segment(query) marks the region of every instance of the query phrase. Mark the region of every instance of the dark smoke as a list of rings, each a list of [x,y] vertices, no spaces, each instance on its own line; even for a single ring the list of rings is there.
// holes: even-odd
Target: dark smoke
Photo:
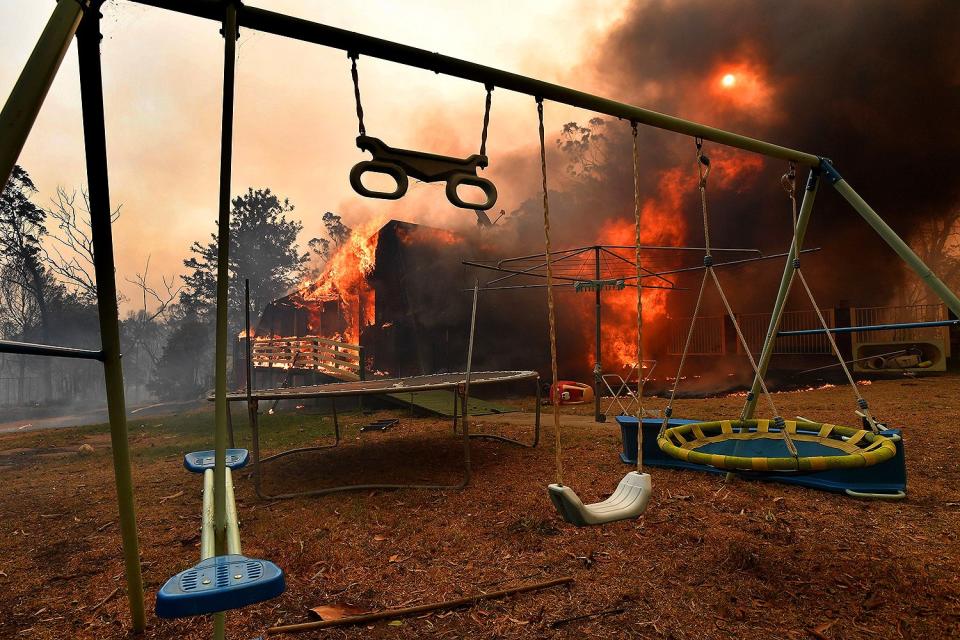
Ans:
[[[661,100],[649,107],[679,114],[711,111],[699,102],[711,99],[703,87],[720,66],[744,55],[762,62],[774,91],[772,109],[778,117],[769,126],[748,111],[723,110],[711,124],[829,157],[852,186],[904,237],[925,221],[960,205],[960,183],[951,173],[960,143],[960,50],[956,45],[956,27],[960,22],[960,3],[902,1],[767,3],[738,0],[721,3],[703,1],[638,3],[625,22],[612,33],[594,67],[618,85],[617,95],[643,103],[636,89],[654,82],[666,87]],[[821,189],[806,245],[824,247],[820,255],[806,260],[816,275],[826,305],[845,297],[860,305],[888,303],[905,274],[898,259],[831,189]],[[717,244],[746,244],[767,250],[782,249],[789,243],[789,216],[776,180],[785,167],[782,162],[768,161],[764,171],[740,190],[710,192]],[[670,158],[692,145],[676,136],[649,135],[648,156]],[[769,290],[761,289],[760,308],[768,304]]]
[[[956,28],[960,21],[960,3],[883,1],[772,3],[738,0],[721,3],[700,0],[683,2],[638,2],[598,48],[596,58],[585,65],[585,72],[602,76],[611,97],[831,158],[849,183],[908,241],[922,224],[956,209],[960,201],[960,181],[952,174],[960,138],[960,50],[956,45]],[[847,301],[856,306],[892,304],[904,283],[915,278],[867,224],[825,183],[820,191],[805,246],[823,249],[804,258],[804,268],[823,308]],[[602,225],[612,218],[631,219],[634,207],[629,124],[606,118],[606,162],[599,180],[577,181],[563,178],[566,158],[553,144],[559,132],[547,132],[554,247],[559,248],[591,244],[600,238]],[[709,195],[713,246],[754,247],[770,254],[788,249],[791,235],[790,207],[780,184],[786,162],[765,159],[753,170],[740,172],[735,180],[711,180]],[[503,164],[515,164],[525,183],[514,187],[533,194],[509,219],[496,248],[505,255],[543,250],[542,214],[535,152],[524,158],[498,159]],[[645,199],[654,199],[663,173],[675,168],[695,174],[693,140],[674,134],[641,127],[642,168],[641,189]],[[762,312],[770,310],[783,262],[773,261],[721,274],[738,312]],[[724,67],[743,63],[759,68],[771,98],[763,107],[726,105],[711,92]],[[592,327],[574,326],[569,308],[590,302],[561,294],[561,368],[585,370],[581,355],[592,352]],[[703,243],[698,196],[693,187],[681,197],[688,246]],[[543,292],[497,295],[499,309],[543,309]],[[671,316],[689,316],[695,293],[671,295],[668,303]],[[705,144],[716,168],[751,156]],[[808,308],[809,303],[794,292],[791,308]],[[699,283],[696,274],[677,283],[694,289]],[[538,323],[537,347],[545,346],[544,326]],[[706,313],[722,312],[713,295]],[[807,170],[800,168],[798,182],[801,190]]]

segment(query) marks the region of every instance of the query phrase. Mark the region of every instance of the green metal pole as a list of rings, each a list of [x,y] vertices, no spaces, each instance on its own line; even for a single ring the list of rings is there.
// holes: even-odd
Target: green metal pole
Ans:
[[[822,164],[825,176],[829,179],[834,188],[864,219],[881,237],[938,296],[956,316],[960,317],[960,298],[936,276],[922,260],[870,206],[864,201],[836,171],[829,161],[823,160]]]
[[[146,625],[143,586],[139,556],[135,506],[129,452],[120,346],[119,324],[111,223],[111,216],[100,60],[99,0],[88,10],[78,33],[78,50],[84,139],[98,310],[115,479],[129,604],[134,630],[143,631]],[[60,4],[74,4],[71,0]]]
[[[81,20],[91,0],[59,0],[23,69],[0,114],[0,186],[6,183],[19,156],[44,100]]]
[[[233,2],[226,2],[223,19],[222,34],[225,42],[224,50],[223,94],[221,140],[221,159],[219,193],[217,283],[215,358],[215,457],[214,480],[214,518],[216,549],[218,554],[226,553],[228,539],[226,450],[228,437],[227,428],[227,359],[229,296],[230,195],[232,158],[235,70],[237,30],[237,8]],[[225,636],[225,613],[214,614],[214,626],[213,633],[215,640],[223,640]]]
[[[812,168],[808,177],[795,229],[795,241],[791,243],[770,321],[760,356],[757,365],[757,371],[740,418],[746,420],[753,418],[761,389],[761,380],[766,374],[773,353],[776,337],[795,271],[796,260],[803,243],[819,184],[820,169]]]
[[[217,286],[215,360],[215,464],[214,491],[216,547],[219,554],[225,551],[226,518],[226,492],[227,404],[227,354],[230,221],[230,205],[235,69],[235,50],[237,35],[236,6],[230,1],[226,5],[223,23],[224,49],[223,98],[218,230]]]

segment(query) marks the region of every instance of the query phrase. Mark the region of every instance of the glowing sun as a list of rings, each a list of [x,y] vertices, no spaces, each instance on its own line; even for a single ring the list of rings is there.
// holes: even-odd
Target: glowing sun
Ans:
[[[736,76],[732,74],[728,73],[722,77],[721,82],[722,86],[728,88],[733,87],[736,83]]]

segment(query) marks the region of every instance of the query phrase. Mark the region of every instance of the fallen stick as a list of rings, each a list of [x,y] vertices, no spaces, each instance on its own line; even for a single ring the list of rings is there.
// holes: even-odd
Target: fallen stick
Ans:
[[[621,614],[625,612],[625,608],[621,607],[620,608],[616,608],[598,611],[557,620],[550,623],[549,627],[556,628],[569,623],[574,622],[593,619],[604,616]]]
[[[287,633],[292,633],[332,627],[346,626],[411,615],[443,609],[456,608],[474,604],[479,601],[507,596],[520,593],[544,589],[572,582],[573,576],[567,576],[546,581],[519,586],[483,594],[465,597],[453,600],[432,603],[404,608],[390,609],[368,614],[337,619],[277,626],[266,629],[268,635]]]
[[[115,595],[121,590],[118,586],[112,591],[98,603],[90,609],[91,612],[95,611],[105,604]]]

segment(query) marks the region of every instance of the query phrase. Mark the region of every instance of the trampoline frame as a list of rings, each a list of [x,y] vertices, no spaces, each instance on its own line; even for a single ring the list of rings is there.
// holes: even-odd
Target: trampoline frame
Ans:
[[[458,490],[467,487],[472,477],[471,460],[471,440],[476,438],[489,439],[527,448],[537,447],[540,438],[541,396],[540,375],[534,371],[486,371],[471,374],[470,385],[479,385],[534,380],[536,388],[535,419],[533,440],[530,444],[496,434],[484,433],[470,434],[468,425],[462,430],[457,426],[468,406],[468,397],[465,390],[465,374],[438,374],[400,378],[387,378],[362,382],[343,382],[294,387],[227,393],[228,415],[231,447],[234,441],[230,407],[231,402],[246,402],[251,433],[251,451],[254,491],[259,498],[272,500],[321,495],[357,490],[397,489]],[[265,471],[263,464],[290,455],[339,447],[341,435],[336,402],[336,398],[357,397],[429,390],[450,390],[454,393],[453,433],[461,437],[463,445],[463,479],[457,484],[378,483],[351,484],[294,492],[271,494],[262,490]],[[296,448],[261,457],[259,414],[259,401],[326,398],[330,400],[334,425],[334,442],[330,444]],[[406,381],[425,380],[422,384],[403,385]],[[404,386],[388,386],[383,383],[398,383]]]

